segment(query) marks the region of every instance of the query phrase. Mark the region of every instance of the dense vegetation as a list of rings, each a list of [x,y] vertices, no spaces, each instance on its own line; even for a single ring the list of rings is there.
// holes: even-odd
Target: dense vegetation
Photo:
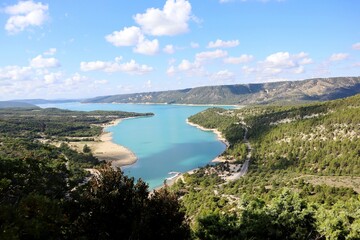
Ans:
[[[295,102],[305,102],[318,100],[322,101],[351,96],[360,92],[360,77],[336,77],[334,78],[318,78],[299,81],[289,81],[253,84],[243,84],[199,87],[180,90],[127,94],[98,97],[86,100],[83,102],[100,103],[110,103],[114,102],[123,103],[166,103],[171,104],[175,103],[180,104],[239,104],[243,105],[256,104],[265,104],[277,102],[292,104]]]
[[[360,175],[360,109],[360,94],[346,99],[308,105],[294,106],[284,106],[252,107],[235,110],[228,110],[213,108],[200,113],[189,118],[190,121],[205,127],[219,129],[230,142],[230,151],[238,143],[242,143],[245,127],[249,130],[248,137],[254,147],[253,154],[253,166],[266,169],[286,169],[291,168],[291,170],[311,174],[338,175]]]
[[[150,196],[147,184],[141,181],[135,182],[133,178],[126,177],[120,170],[116,171],[106,165],[99,167],[97,175],[83,185],[77,185],[73,188],[69,187],[71,182],[67,177],[71,175],[64,164],[57,163],[57,166],[49,166],[50,162],[57,162],[53,158],[47,163],[43,163],[44,159],[38,156],[21,161],[2,162],[1,170],[0,203],[0,239],[116,239],[120,238],[127,239],[186,239],[191,235],[188,226],[184,219],[184,214],[175,195],[164,190],[157,191]]]
[[[85,146],[82,153],[74,152],[65,143],[58,147],[41,143],[38,139],[45,138],[80,137],[93,138],[101,129],[100,125],[122,116],[130,116],[125,113],[105,112],[76,112],[54,109],[0,110],[0,239],[208,239],[360,239],[360,164],[360,95],[345,99],[305,105],[289,106],[259,106],[228,110],[213,107],[188,119],[204,127],[219,129],[231,144],[223,156],[243,162],[248,150],[243,142],[245,132],[252,146],[252,154],[249,172],[238,180],[226,182],[218,175],[230,166],[226,163],[204,167],[191,174],[186,174],[171,187],[150,193],[146,184],[128,177],[99,162]],[[316,179],[338,179],[338,181],[321,184]],[[84,169],[90,167],[94,173],[91,179]],[[313,181],[308,181],[310,175]]]
[[[136,182],[123,174],[121,170],[115,170],[103,163],[93,156],[90,149],[84,148],[83,154],[70,149],[65,142],[58,147],[42,143],[37,139],[43,137],[58,139],[60,136],[83,137],[95,137],[102,129],[98,124],[108,123],[114,119],[133,116],[148,116],[152,114],[142,114],[119,112],[106,112],[102,111],[82,112],[53,109],[1,109],[0,115],[0,239],[157,239],[186,239],[190,237],[190,231],[182,210],[176,195],[165,190],[156,191],[151,194],[146,183],[140,180]],[[89,175],[85,168],[91,168],[93,176]]]
[[[218,176],[219,169],[226,168],[226,163],[216,167],[218,171],[212,171],[213,166],[202,168],[194,174],[185,174],[183,180],[172,186],[172,190],[180,196],[185,207],[187,216],[191,219],[191,225],[196,237],[200,239],[360,239],[360,196],[354,189],[359,189],[360,181],[360,94],[346,99],[299,106],[284,106],[250,107],[236,110],[210,109],[191,117],[190,121],[205,127],[218,128],[224,135],[231,134],[232,138],[229,150],[225,153],[232,155],[238,152],[235,147],[242,143],[244,130],[248,129],[248,137],[253,147],[250,169],[247,175],[235,181],[226,182]],[[308,176],[316,178],[340,179],[335,184],[329,181],[326,185],[308,181]],[[355,182],[355,184],[341,184],[347,175],[346,183]],[[237,131],[234,126],[244,129]],[[234,132],[239,132],[238,138]],[[232,158],[238,159],[239,155]]]
[[[0,109],[0,136],[17,137],[42,138],[77,137],[92,137],[100,134],[102,130],[100,124],[104,124],[116,119],[130,117],[151,116],[153,113],[144,113],[146,114],[116,111],[95,111],[85,112],[65,110],[53,108],[41,109],[29,109],[20,108],[16,109]]]

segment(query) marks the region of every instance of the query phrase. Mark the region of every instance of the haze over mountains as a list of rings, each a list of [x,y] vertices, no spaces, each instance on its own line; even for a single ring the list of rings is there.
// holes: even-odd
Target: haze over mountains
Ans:
[[[0,101],[0,109],[3,108],[37,108],[37,106],[30,103],[17,101]]]
[[[283,103],[288,102],[297,102],[320,101],[329,100],[351,96],[360,92],[360,77],[335,77],[333,78],[317,78],[298,81],[271,82],[267,83],[244,84],[213,86],[209,86],[167,91],[126,94],[104,96],[88,99],[82,102],[89,103],[156,103],[179,104],[238,104],[242,105],[253,104],[265,104],[279,102]]]

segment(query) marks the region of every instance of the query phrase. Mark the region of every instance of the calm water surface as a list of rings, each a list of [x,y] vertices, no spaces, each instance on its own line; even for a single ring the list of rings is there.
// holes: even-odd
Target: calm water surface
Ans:
[[[222,142],[218,141],[216,135],[211,132],[205,132],[186,124],[186,119],[190,116],[206,109],[207,106],[154,105],[140,104],[90,104],[68,103],[64,104],[55,104],[39,105],[42,107],[56,107],[65,109],[89,111],[92,110],[115,110],[137,112],[143,113],[147,112],[151,112],[156,115],[152,117],[128,119],[115,126],[106,129],[113,133],[113,141],[128,148],[136,154],[138,160],[135,164],[128,166],[122,168],[125,173],[136,178],[141,178],[149,184],[150,188],[160,186],[166,178],[170,177],[169,172],[185,172],[198,167],[208,164],[213,159],[225,150],[225,146]]]

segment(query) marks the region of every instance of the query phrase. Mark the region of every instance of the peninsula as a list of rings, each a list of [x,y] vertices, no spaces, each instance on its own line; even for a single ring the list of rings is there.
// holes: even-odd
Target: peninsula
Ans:
[[[116,111],[92,111],[88,112],[63,110],[54,108],[43,109],[38,107],[30,107],[25,104],[26,108],[4,108],[0,109],[1,124],[0,137],[4,137],[28,139],[31,141],[38,141],[44,144],[50,144],[58,147],[65,145],[81,153],[90,153],[101,161],[110,162],[112,166],[116,168],[126,165],[133,164],[136,160],[136,156],[128,149],[113,142],[111,133],[105,131],[107,127],[119,124],[122,119],[138,117],[148,117],[154,115],[151,113],[140,113]]]

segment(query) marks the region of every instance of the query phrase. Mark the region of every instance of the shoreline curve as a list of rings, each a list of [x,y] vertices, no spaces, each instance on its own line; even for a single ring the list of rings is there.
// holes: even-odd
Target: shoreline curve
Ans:
[[[225,144],[227,149],[230,145],[229,143],[219,130],[215,129],[206,128],[194,123],[192,123],[187,119],[186,118],[186,123],[191,126],[195,127],[203,131],[211,131],[216,134],[218,140]],[[170,179],[166,179],[166,186],[170,186],[177,182],[179,179],[183,179],[183,175],[187,173],[189,174],[193,174],[199,168],[195,168],[185,172],[182,172],[178,174]],[[222,153],[219,155],[210,162],[223,162],[227,160],[221,158],[220,156]],[[163,186],[156,187],[152,190],[158,190],[164,187],[165,187],[165,185],[161,185]]]
[[[229,143],[226,139],[218,129],[214,128],[210,129],[212,128],[206,128],[199,125],[191,122],[187,119],[186,118],[186,123],[191,126],[195,127],[203,131],[211,131],[215,134],[217,135],[217,139],[225,144],[227,148],[231,145]]]
[[[92,149],[94,156],[98,158],[99,160],[103,160],[107,162],[111,162],[112,167],[119,168],[123,166],[130,165],[134,164],[138,159],[134,152],[124,146],[118,144],[113,141],[113,133],[108,131],[107,128],[115,126],[119,124],[124,120],[130,119],[135,117],[125,118],[117,119],[101,126],[104,128],[102,133],[99,137],[99,142],[96,142],[93,147],[89,147]]]

